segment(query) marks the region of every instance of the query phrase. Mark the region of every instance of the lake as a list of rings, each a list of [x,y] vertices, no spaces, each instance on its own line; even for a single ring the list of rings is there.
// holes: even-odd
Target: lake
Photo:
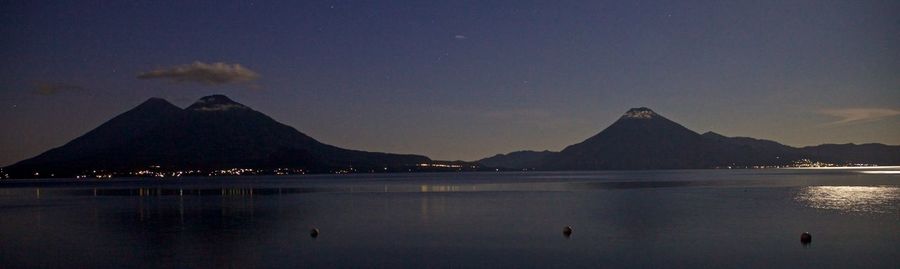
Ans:
[[[0,180],[0,268],[306,268],[310,267],[347,268],[440,268],[455,267],[548,268],[647,267],[660,268],[777,267],[897,268],[900,263],[900,166],[863,169],[678,170],[664,171],[445,173],[281,176],[159,179],[65,180]],[[810,232],[813,242],[801,245],[800,234]],[[574,228],[569,236],[562,234],[565,226]],[[312,228],[320,229],[317,238],[310,235]]]

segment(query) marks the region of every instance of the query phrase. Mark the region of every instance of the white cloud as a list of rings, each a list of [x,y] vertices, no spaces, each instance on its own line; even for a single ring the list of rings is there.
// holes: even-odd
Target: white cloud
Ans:
[[[191,64],[180,65],[168,68],[163,68],[141,73],[136,77],[140,79],[168,79],[178,83],[185,82],[194,82],[209,85],[214,85],[249,82],[259,78],[259,74],[239,64],[230,64],[219,62],[209,64],[197,61]]]
[[[819,113],[836,118],[836,120],[828,123],[828,125],[847,124],[876,121],[899,115],[900,115],[900,110],[895,109],[877,108],[848,108],[846,109],[831,109],[818,111]]]

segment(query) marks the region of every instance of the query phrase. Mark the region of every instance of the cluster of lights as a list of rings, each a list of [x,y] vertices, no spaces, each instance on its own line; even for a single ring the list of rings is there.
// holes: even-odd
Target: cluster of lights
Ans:
[[[79,179],[95,178],[98,179],[111,179],[116,173],[103,170],[93,170],[89,172],[91,173],[87,173],[80,175],[78,175],[74,178]],[[37,172],[36,175],[37,177]],[[53,176],[52,174],[51,177]]]
[[[793,162],[789,167],[834,167],[839,165],[828,163],[817,161],[813,161],[809,159],[801,159]]]
[[[855,163],[839,164],[827,163],[818,161],[814,161],[807,159],[802,159],[793,162],[789,167],[848,167],[861,167],[878,166],[875,164]]]
[[[273,170],[274,175],[282,175],[301,174],[305,174],[305,171],[301,169],[283,168],[278,168]]]
[[[74,178],[79,179],[85,179],[89,178],[104,179],[111,179],[113,176],[113,174],[96,174],[92,175],[79,175]]]
[[[228,169],[220,170],[215,170],[209,173],[209,176],[230,176],[249,175],[253,175],[257,174],[257,170],[253,169],[245,168],[232,168]]]
[[[160,171],[142,170],[131,172],[127,174],[132,176],[149,177],[156,177],[160,178],[171,177],[178,177],[194,175],[200,175],[203,171],[199,170],[173,171],[169,172]]]
[[[117,171],[96,170],[86,171],[79,175],[75,176],[76,179],[110,179],[114,177],[143,177],[166,178],[174,178],[192,176],[196,176],[200,177],[207,176],[231,176],[254,175],[302,175],[308,173],[304,169],[292,168],[259,169],[247,168],[233,168],[214,170],[167,170],[158,165],[151,165],[144,168],[128,171]],[[435,168],[456,169],[460,170],[464,168],[478,169],[477,165],[445,163],[419,163],[411,166],[421,168]],[[344,174],[359,173],[361,171],[351,166],[331,171],[336,174]],[[386,171],[392,170],[388,167],[383,167],[376,169],[370,169],[364,170],[373,173],[383,170]],[[10,177],[0,169],[0,179]],[[34,177],[48,176],[39,172],[33,172]],[[415,169],[405,169],[411,172]],[[54,174],[48,175],[54,178]]]
[[[185,170],[167,171],[159,170],[160,166],[148,166],[152,169],[144,169],[128,172],[109,172],[102,170],[96,170],[88,171],[75,177],[77,179],[87,179],[91,178],[102,179],[108,179],[114,177],[144,177],[167,178],[174,178],[190,176],[229,176],[252,175],[261,175],[265,174],[282,175],[305,174],[306,173],[303,169],[287,168],[278,168],[269,170],[261,169],[239,168],[233,168],[209,171],[197,170]],[[39,173],[33,173],[36,177],[42,175]]]
[[[350,167],[346,169],[342,169],[336,170],[333,172],[336,174],[345,174],[354,173],[358,171],[355,168],[351,167]]]
[[[430,163],[432,164],[426,163],[421,163],[416,165],[416,166],[423,167],[431,167],[450,168],[460,168],[464,167],[462,165],[454,164],[450,164]],[[471,167],[474,168],[474,167],[475,166]]]
[[[768,169],[777,168],[781,168],[784,166],[768,165],[756,165],[751,167],[751,168],[756,169]]]
[[[301,169],[289,168],[278,168],[270,170],[262,169],[238,168],[231,168],[229,169],[215,170],[210,172],[205,175],[210,176],[229,176],[252,175],[259,175],[268,174],[281,175],[285,175],[306,174],[305,170]],[[189,172],[194,174],[202,172],[198,170],[194,173],[193,170]]]
[[[791,164],[783,165],[764,165],[742,166],[733,165],[729,166],[721,166],[715,167],[718,169],[761,169],[784,168],[810,168],[833,167],[861,167],[878,166],[875,164],[855,163],[839,164],[816,161],[805,159],[795,160]]]

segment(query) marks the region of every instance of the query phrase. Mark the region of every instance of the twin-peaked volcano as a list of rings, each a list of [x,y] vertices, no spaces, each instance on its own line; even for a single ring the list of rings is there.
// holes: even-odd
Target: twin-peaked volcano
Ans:
[[[377,153],[343,149],[322,143],[261,113],[221,95],[213,95],[202,98],[184,110],[162,99],[151,98],[133,109],[114,118],[82,136],[62,146],[5,168],[6,172],[15,177],[29,176],[38,173],[46,175],[53,174],[58,177],[76,175],[88,170],[130,171],[151,166],[159,166],[169,169],[215,169],[239,167],[254,168],[272,168],[283,167],[298,168],[314,172],[325,172],[340,168],[353,167],[361,170],[373,168],[396,170],[431,160],[424,156]]]

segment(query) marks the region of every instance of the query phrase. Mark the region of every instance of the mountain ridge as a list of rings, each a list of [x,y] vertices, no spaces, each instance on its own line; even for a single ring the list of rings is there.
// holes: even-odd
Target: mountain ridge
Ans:
[[[393,171],[478,170],[485,168],[539,170],[608,170],[687,169],[733,167],[783,166],[799,161],[845,164],[900,164],[900,147],[875,143],[857,144],[824,144],[815,146],[793,147],[769,140],[746,137],[728,137],[711,131],[700,134],[645,107],[631,108],[609,126],[589,138],[558,151],[520,151],[496,155],[473,162],[435,161],[423,155],[386,153],[346,149],[323,143],[290,126],[281,123],[262,113],[222,95],[210,95],[199,99],[187,107],[181,108],[161,98],[151,98],[63,145],[3,168],[3,172],[16,177],[36,177],[49,174],[59,177],[68,177],[92,171],[133,171],[150,167],[173,170],[184,169],[222,169],[244,167],[270,169],[285,167],[313,173],[368,171],[389,172]]]
[[[881,144],[845,145],[825,144],[816,146],[792,147],[770,140],[742,137],[729,137],[710,131],[700,134],[674,122],[646,107],[630,108],[613,124],[583,141],[566,147],[560,152],[517,151],[515,156],[500,154],[475,161],[487,166],[495,165],[504,169],[567,170],[630,170],[653,169],[694,169],[732,167],[763,167],[792,165],[799,161],[819,161],[838,164],[900,164],[900,147]]]
[[[271,168],[288,167],[310,172],[324,172],[362,170],[405,171],[420,164],[433,162],[430,158],[421,155],[384,153],[345,149],[323,143],[290,126],[281,123],[264,114],[234,101],[223,95],[209,95],[182,109],[161,98],[152,98],[102,124],[96,128],[61,146],[4,168],[5,172],[14,177],[28,177],[36,174],[53,175],[60,177],[69,177],[96,170],[113,171],[132,171],[149,167],[161,167],[172,170],[185,169],[223,169],[239,167]]]

